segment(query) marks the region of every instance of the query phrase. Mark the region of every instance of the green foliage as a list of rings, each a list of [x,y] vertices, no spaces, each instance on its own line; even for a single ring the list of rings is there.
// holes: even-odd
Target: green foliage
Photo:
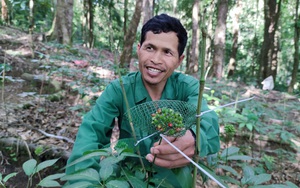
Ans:
[[[7,72],[12,70],[12,66],[8,64],[5,64],[1,63],[0,66],[0,73],[4,72],[3,71]]]
[[[15,172],[11,173],[7,175],[6,175],[4,178],[2,173],[0,173],[0,185],[1,187],[6,188],[6,186],[5,185],[8,180],[13,177],[17,175],[17,174],[18,173]]]
[[[42,170],[48,167],[50,167],[54,165],[59,159],[57,159],[47,160],[38,164],[36,160],[35,159],[31,159],[25,162],[24,162],[22,166],[23,170],[28,177],[28,180],[27,187],[31,187],[32,186],[31,184],[33,176],[37,174]],[[48,176],[40,181],[38,185],[36,186],[51,187],[56,187],[61,185],[56,180],[63,176],[65,174],[61,173],[63,174],[56,174]]]
[[[71,163],[68,166],[74,165],[86,160],[97,157],[97,158],[104,157],[99,163],[100,168],[99,171],[90,168],[78,171],[73,174],[67,175],[61,178],[61,180],[66,181],[75,182],[68,186],[76,186],[79,182],[85,185],[82,186],[85,187],[92,185],[96,186],[99,185],[107,187],[131,187],[128,185],[140,185],[137,187],[145,187],[146,185],[145,180],[144,182],[145,175],[141,173],[141,167],[137,167],[141,165],[139,165],[125,160],[127,158],[139,158],[139,155],[135,154],[134,150],[130,149],[129,145],[121,140],[120,139],[114,152],[111,148],[106,148],[98,150],[86,152],[85,151],[84,155]],[[138,176],[134,176],[135,173]]]

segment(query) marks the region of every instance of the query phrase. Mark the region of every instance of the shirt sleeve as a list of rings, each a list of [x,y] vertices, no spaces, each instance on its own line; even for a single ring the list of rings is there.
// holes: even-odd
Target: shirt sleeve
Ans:
[[[79,128],[70,158],[69,158],[67,163],[69,164],[82,156],[84,152],[94,150],[101,148],[110,142],[110,137],[112,129],[112,125],[114,121],[114,118],[119,116],[119,107],[115,104],[121,104],[119,100],[123,100],[120,96],[121,92],[116,89],[113,84],[110,84],[96,101],[96,103],[90,112],[87,113],[84,117],[82,123]],[[85,169],[90,167],[95,169],[99,169],[99,158],[95,158],[89,159],[71,166],[66,169],[66,173],[69,174],[81,169]]]

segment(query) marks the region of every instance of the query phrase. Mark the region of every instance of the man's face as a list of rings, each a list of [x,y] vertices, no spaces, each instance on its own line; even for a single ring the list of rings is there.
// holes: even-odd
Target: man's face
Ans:
[[[142,45],[138,44],[137,52],[139,60],[139,69],[142,74],[142,77],[145,85],[152,86],[164,87],[166,82],[168,78],[173,72],[181,63],[184,57],[184,54],[179,57],[178,50],[178,39],[175,32],[162,33],[158,34],[154,34],[154,33],[150,31],[146,33],[145,40]]]

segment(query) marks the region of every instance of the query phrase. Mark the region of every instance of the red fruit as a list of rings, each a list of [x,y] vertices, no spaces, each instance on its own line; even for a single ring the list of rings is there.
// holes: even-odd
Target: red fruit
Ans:
[[[170,127],[173,127],[173,124],[172,123],[168,123],[169,128]]]

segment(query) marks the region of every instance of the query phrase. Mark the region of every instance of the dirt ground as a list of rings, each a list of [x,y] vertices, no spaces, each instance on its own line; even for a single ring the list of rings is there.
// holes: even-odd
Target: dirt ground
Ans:
[[[46,84],[42,87],[41,83],[33,83],[29,81],[17,81],[24,72],[39,75],[45,72],[38,70],[41,63],[37,64],[32,63],[32,58],[31,54],[32,50],[41,52],[45,54],[58,50],[44,44],[38,40],[38,35],[34,36],[35,45],[35,49],[30,48],[30,39],[28,35],[13,28],[0,27],[0,63],[7,62],[14,67],[13,71],[7,72],[6,76],[10,76],[15,81],[7,82],[2,89],[0,101],[1,106],[0,111],[0,172],[5,175],[14,172],[19,172],[18,176],[10,180],[7,187],[26,187],[27,179],[26,175],[22,171],[21,164],[31,157],[37,158],[41,161],[52,158],[61,157],[58,167],[63,167],[70,154],[77,131],[81,121],[81,117],[78,112],[69,109],[77,104],[84,103],[83,99],[80,98],[78,93],[73,93],[67,88],[63,88],[62,97],[58,100],[51,100],[46,97]],[[292,161],[285,161],[281,163],[282,169],[274,171],[272,175],[272,183],[281,183],[288,180],[300,186],[300,156],[298,151],[290,147],[290,151],[296,153],[298,162]],[[246,137],[236,137],[236,139],[229,144],[250,147],[251,146],[253,155],[259,155],[257,142],[250,146]],[[273,148],[283,147],[288,148],[289,146],[266,140],[267,141],[260,141],[259,146],[272,154]],[[113,59],[112,55],[105,52],[104,53],[90,50],[85,59],[97,58],[101,55],[109,59]],[[108,81],[115,78],[115,76],[110,77],[113,73],[113,65],[109,64],[99,68],[106,71],[104,71]],[[71,66],[77,66],[79,70],[87,65],[77,65],[73,62],[64,61],[59,63],[65,63]],[[13,56],[4,55],[3,51],[11,50],[19,55]],[[40,176],[57,172],[57,168],[43,172]],[[295,119],[300,117],[299,113],[295,112]],[[42,152],[37,155],[37,148]],[[300,139],[294,142],[298,142],[300,148]],[[226,147],[223,143],[222,148]],[[300,126],[300,120],[297,120],[299,124]],[[44,87],[44,91],[40,90]],[[38,181],[38,177],[34,181]]]

